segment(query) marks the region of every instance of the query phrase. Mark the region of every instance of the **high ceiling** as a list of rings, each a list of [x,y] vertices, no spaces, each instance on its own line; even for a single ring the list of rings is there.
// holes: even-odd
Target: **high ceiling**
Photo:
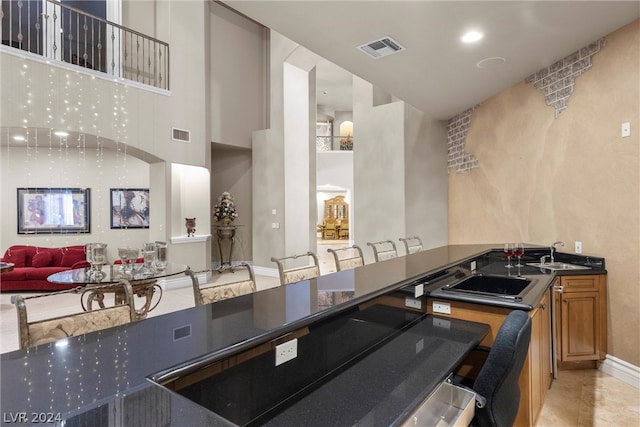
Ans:
[[[438,119],[447,119],[487,99],[541,69],[633,21],[640,16],[640,2],[636,1],[388,1],[357,0],[353,1],[273,0],[224,0],[223,3],[296,42],[329,61],[318,68],[318,104],[329,104],[337,110],[345,110],[345,91],[350,91],[344,72],[331,66],[332,63],[370,82]],[[360,51],[358,46],[389,35],[407,49],[387,57],[373,59]],[[485,37],[473,44],[463,44],[460,39],[464,32],[474,29],[483,33]],[[483,68],[476,65],[487,59]],[[505,58],[503,62],[491,58]]]

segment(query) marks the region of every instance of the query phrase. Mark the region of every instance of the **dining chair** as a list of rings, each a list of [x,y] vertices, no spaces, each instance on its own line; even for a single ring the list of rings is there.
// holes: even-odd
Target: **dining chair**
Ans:
[[[390,240],[385,240],[377,242],[367,242],[367,245],[372,247],[375,261],[377,262],[386,260],[397,257],[398,255],[396,246],[394,242]]]
[[[335,262],[336,268],[338,272],[343,270],[350,269],[364,265],[364,260],[362,251],[360,247],[356,245],[351,246],[343,248],[335,249],[330,248],[326,250],[333,255]]]
[[[329,218],[324,220],[323,240],[324,238],[325,240],[332,239],[336,239],[338,235],[337,234],[337,229],[336,220],[332,218]]]
[[[310,251],[304,254],[296,255],[276,259],[272,256],[271,261],[276,263],[278,267],[281,285],[285,285],[291,283],[307,280],[318,277],[320,274],[318,258],[315,253]],[[288,260],[294,260],[301,257],[311,257],[312,264],[305,266],[286,269],[286,264]]]
[[[339,229],[338,234],[338,238],[341,239],[348,239],[349,237],[349,222],[347,218],[341,220]]]
[[[412,236],[414,237],[400,238],[399,237],[399,241],[403,241],[407,255],[422,251],[423,249],[423,244],[421,238],[417,236]]]
[[[16,306],[18,319],[19,346],[23,348],[44,344],[69,337],[76,336],[125,324],[136,320],[136,316],[131,285],[127,281],[115,284],[79,287],[62,291],[25,297],[19,294],[11,296],[11,302]],[[60,316],[30,321],[27,312],[27,301],[39,298],[47,298],[46,305],[48,312],[55,311],[57,297],[62,295],[71,293],[82,294],[90,288],[95,291],[104,288],[112,289],[116,287],[122,287],[122,291],[125,296],[125,300],[122,304]]]
[[[251,266],[245,262],[234,266],[233,269],[229,269],[217,276],[221,277],[225,275],[237,274],[235,270],[239,268],[246,269],[248,277],[243,278],[230,282],[215,283],[209,286],[201,287],[196,275],[192,281],[195,306],[207,304],[235,297],[252,293],[256,291],[256,284],[254,272]],[[245,276],[241,272],[238,276]]]

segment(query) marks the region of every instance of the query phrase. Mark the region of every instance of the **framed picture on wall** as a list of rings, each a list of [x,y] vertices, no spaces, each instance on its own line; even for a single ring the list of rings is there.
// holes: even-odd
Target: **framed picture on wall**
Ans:
[[[135,189],[110,189],[111,229],[134,229],[149,228],[149,189],[133,188]]]
[[[69,233],[90,233],[90,188],[17,188],[18,222],[18,234],[46,234]]]

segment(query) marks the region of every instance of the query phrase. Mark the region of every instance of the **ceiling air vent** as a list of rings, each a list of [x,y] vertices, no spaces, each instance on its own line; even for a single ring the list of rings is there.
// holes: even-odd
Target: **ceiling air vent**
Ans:
[[[177,141],[190,143],[190,131],[176,128],[172,128],[172,140]]]
[[[359,46],[359,49],[371,57],[377,59],[405,50],[405,47],[391,37],[388,36]]]

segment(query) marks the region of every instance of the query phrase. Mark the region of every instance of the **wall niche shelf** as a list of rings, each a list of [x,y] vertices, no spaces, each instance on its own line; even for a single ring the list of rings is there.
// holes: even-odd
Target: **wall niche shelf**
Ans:
[[[172,244],[179,244],[192,243],[205,242],[211,240],[212,234],[201,234],[199,235],[189,236],[185,235],[179,236],[171,236],[170,240]]]

